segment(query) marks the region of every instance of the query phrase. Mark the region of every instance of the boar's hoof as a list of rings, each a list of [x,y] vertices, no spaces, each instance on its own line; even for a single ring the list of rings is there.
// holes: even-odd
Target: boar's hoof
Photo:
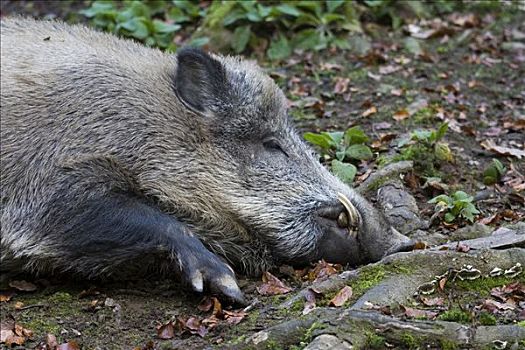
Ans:
[[[190,254],[180,254],[178,257],[183,277],[196,292],[202,292],[205,288],[211,292],[220,295],[227,301],[244,305],[248,304],[242,292],[238,286],[233,270],[216,256],[210,252],[198,256]]]

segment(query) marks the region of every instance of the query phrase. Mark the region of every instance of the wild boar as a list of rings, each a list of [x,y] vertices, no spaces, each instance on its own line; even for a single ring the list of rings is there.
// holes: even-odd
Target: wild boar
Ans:
[[[1,23],[1,255],[3,269],[18,269],[35,272],[52,271],[77,273],[87,278],[147,267],[160,257],[174,274],[178,272],[197,292],[206,288],[242,303],[243,298],[230,265],[247,274],[256,274],[279,263],[303,264],[320,259],[353,265],[374,261],[406,246],[408,239],[395,232],[371,204],[328,172],[294,129],[288,116],[286,98],[273,81],[255,64],[238,58],[209,54],[194,48],[180,49],[177,54],[169,54],[81,26],[70,26],[59,22],[5,17]]]

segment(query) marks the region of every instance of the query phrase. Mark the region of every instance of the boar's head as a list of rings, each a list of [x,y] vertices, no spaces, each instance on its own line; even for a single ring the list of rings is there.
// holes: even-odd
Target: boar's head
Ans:
[[[177,69],[173,79],[176,95],[195,123],[195,132],[199,134],[199,144],[190,162],[198,165],[194,170],[193,186],[206,198],[207,207],[198,217],[228,217],[237,222],[254,240],[262,243],[277,261],[295,264],[303,264],[320,259],[332,262],[354,265],[379,260],[385,255],[406,248],[409,244],[408,238],[396,232],[370,203],[335,177],[319,162],[318,157],[296,132],[287,114],[287,100],[276,84],[255,65],[237,58],[209,55],[197,49],[182,49],[177,56]],[[194,226],[205,225],[204,218]]]

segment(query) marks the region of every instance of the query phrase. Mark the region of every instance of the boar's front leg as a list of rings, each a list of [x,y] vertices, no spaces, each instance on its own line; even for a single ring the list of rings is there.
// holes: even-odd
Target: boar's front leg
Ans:
[[[38,230],[45,233],[49,242],[54,242],[54,251],[60,254],[56,262],[84,274],[96,274],[103,270],[125,269],[127,265],[140,264],[149,256],[156,256],[160,252],[168,252],[168,258],[179,267],[183,278],[197,291],[201,293],[206,286],[212,291],[223,295],[235,302],[244,303],[244,297],[237,284],[233,270],[217,256],[208,250],[198,238],[193,235],[187,225],[160,210],[156,205],[132,189],[131,181],[119,172],[115,163],[98,160],[76,165],[71,171],[62,174],[62,190],[56,191],[47,202],[47,215],[39,221],[46,224]]]
[[[215,255],[208,250],[190,231],[184,224],[155,208],[132,196],[121,194],[113,194],[108,196],[87,202],[79,208],[82,214],[76,216],[70,224],[76,238],[69,243],[68,249],[93,259],[100,259],[101,262],[105,261],[129,259],[140,259],[141,255],[150,253],[161,248],[167,248],[170,254],[176,261],[184,277],[196,291],[203,292],[205,282],[212,291],[220,293],[237,302],[243,303],[243,296],[237,285],[233,271]]]

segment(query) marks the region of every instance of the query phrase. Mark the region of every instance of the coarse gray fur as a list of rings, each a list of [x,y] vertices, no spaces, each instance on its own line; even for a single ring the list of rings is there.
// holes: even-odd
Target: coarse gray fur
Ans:
[[[71,217],[76,217],[86,201],[96,201],[110,193],[128,193],[176,219],[188,228],[187,235],[198,237],[208,249],[245,273],[256,274],[280,262],[303,263],[326,256],[319,253],[319,241],[327,231],[317,220],[316,210],[327,204],[337,205],[337,193],[344,193],[357,208],[362,219],[357,240],[353,241],[347,262],[353,264],[380,259],[395,242],[389,227],[370,204],[327,171],[318,161],[317,157],[296,132],[287,117],[286,98],[273,81],[255,64],[236,57],[226,57],[189,51],[187,67],[178,66],[178,57],[81,26],[71,26],[58,22],[4,17],[1,24],[1,254],[3,267],[22,264],[21,268],[37,272],[43,270],[69,271],[88,276],[110,273],[140,259],[121,248],[114,254],[69,254],[80,237],[65,237],[64,232],[74,236],[75,228],[63,229]],[[202,59],[201,65],[192,63],[194,58]],[[159,244],[159,250],[171,251]]]

